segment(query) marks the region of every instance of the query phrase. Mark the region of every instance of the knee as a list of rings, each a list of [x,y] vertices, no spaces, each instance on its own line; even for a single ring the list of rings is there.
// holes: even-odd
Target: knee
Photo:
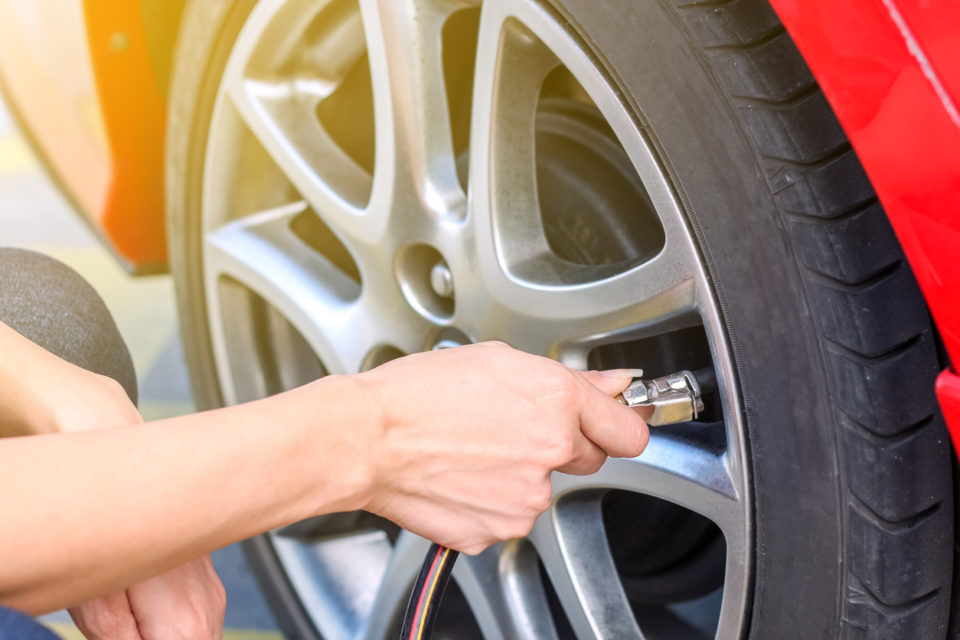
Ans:
[[[63,359],[86,369],[112,378],[121,384],[134,403],[137,399],[137,385],[131,357],[113,319],[99,295],[79,274],[60,262],[33,251],[11,248],[0,248],[0,320],[27,338]]]

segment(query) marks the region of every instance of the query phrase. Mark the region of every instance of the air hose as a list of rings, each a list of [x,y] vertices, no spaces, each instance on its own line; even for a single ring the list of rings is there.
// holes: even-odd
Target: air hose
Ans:
[[[444,592],[448,584],[453,567],[460,553],[433,542],[427,554],[410,597],[407,607],[401,631],[401,640],[426,640],[431,636]]]

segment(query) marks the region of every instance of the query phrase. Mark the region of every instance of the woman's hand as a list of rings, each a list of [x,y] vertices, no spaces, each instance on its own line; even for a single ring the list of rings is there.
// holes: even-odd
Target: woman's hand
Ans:
[[[225,591],[214,569],[209,555],[197,559],[121,590],[71,608],[69,612],[80,631],[90,640],[157,640],[187,638],[199,640],[216,640],[222,637],[226,600]],[[72,371],[62,371],[63,383],[55,395],[57,406],[50,408],[54,426],[61,432],[72,432],[105,427],[126,426],[143,423],[142,417],[119,384],[112,379],[76,368]]]
[[[80,631],[90,640],[157,640],[180,638],[215,640],[222,637],[226,601],[224,589],[214,570],[209,555],[197,559],[114,593],[103,596],[69,609],[70,614]],[[64,433],[113,426],[126,426],[142,423],[142,418],[120,385],[111,379],[81,370],[65,376],[66,387],[58,390],[59,405],[51,410],[56,428]]]
[[[144,581],[130,588],[88,602],[69,610],[74,622],[88,640],[155,640],[176,639],[217,640],[223,636],[223,623],[226,604],[225,592],[208,556],[196,560]]]
[[[581,475],[596,473],[608,456],[633,458],[644,450],[649,436],[644,420],[614,399],[632,381],[629,372],[576,372],[546,358],[529,355],[499,343],[484,343],[453,349],[418,354],[390,362],[359,377],[381,411],[382,432],[373,439],[371,455],[374,496],[366,508],[436,542],[467,553],[478,553],[493,542],[528,535],[536,518],[551,505],[551,474],[554,470]]]

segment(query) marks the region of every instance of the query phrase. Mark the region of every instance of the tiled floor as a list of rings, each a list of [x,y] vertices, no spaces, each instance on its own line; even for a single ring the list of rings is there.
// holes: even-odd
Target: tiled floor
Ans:
[[[191,411],[193,406],[177,328],[172,283],[168,276],[133,278],[127,275],[59,195],[44,175],[0,103],[0,244],[40,250],[68,264],[89,280],[104,298],[130,348],[139,379],[141,412],[147,420],[178,415]],[[228,593],[227,640],[272,640],[280,638],[274,621],[259,593],[239,547],[233,546],[214,553],[214,561]],[[65,613],[60,612],[44,619],[66,640],[82,638]]]

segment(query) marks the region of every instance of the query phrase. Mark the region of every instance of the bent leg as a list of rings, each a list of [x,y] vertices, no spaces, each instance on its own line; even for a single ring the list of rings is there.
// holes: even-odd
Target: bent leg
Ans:
[[[0,248],[0,320],[28,339],[61,358],[90,371],[113,378],[121,384],[133,402],[137,402],[137,382],[130,354],[104,302],[91,285],[72,269],[53,259],[33,251],[14,248]]]

